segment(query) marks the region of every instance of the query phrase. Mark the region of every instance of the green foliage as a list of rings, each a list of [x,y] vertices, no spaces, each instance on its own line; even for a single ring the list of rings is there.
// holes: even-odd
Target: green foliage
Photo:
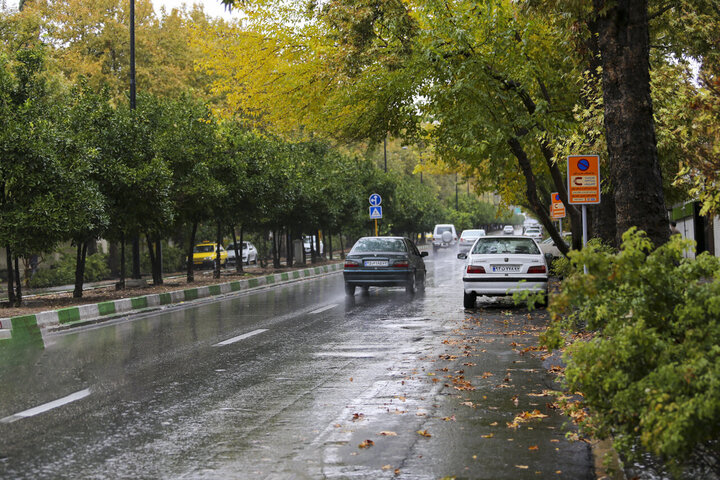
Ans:
[[[617,254],[601,246],[590,244],[583,250],[570,252],[570,261],[575,272],[564,282],[561,294],[553,298],[551,310],[555,324],[545,335],[545,341],[556,346],[562,338],[561,331],[592,331],[590,338],[568,336],[566,379],[568,391],[581,391],[590,414],[582,426],[585,432],[601,438],[612,436],[618,449],[630,458],[644,450],[663,458],[672,468],[679,470],[696,453],[717,457],[717,450],[712,445],[720,433],[720,327],[720,260],[705,253],[693,260],[683,259],[683,252],[693,250],[693,243],[676,236],[655,250],[645,234],[631,229],[623,235],[623,246]],[[581,274],[583,264],[588,267],[588,275]]]
[[[39,269],[29,282],[30,287],[35,288],[41,288],[59,286],[74,284],[75,280],[75,265],[76,259],[74,255],[63,255],[59,262],[47,269]],[[107,261],[107,255],[99,253],[86,257],[84,276],[84,281],[89,282],[99,281],[109,278],[110,272]]]

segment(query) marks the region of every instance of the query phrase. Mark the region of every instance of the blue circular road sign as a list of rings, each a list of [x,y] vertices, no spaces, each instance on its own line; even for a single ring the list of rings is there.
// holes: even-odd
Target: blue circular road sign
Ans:
[[[381,205],[382,201],[381,195],[374,193],[372,194],[371,194],[369,198],[369,202],[371,206],[377,206]]]
[[[580,169],[582,171],[586,171],[589,167],[590,165],[588,160],[586,159],[579,159],[577,165],[579,170]]]

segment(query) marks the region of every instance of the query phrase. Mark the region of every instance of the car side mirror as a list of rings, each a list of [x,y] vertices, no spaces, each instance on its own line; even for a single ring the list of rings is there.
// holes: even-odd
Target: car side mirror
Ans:
[[[465,253],[458,253],[457,256],[458,259],[467,259],[467,254]]]
[[[426,251],[422,251],[421,253],[421,257],[426,257],[430,254]]]

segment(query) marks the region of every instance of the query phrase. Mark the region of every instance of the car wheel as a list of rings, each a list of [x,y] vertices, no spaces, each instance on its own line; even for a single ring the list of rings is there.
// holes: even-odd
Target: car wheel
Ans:
[[[476,297],[477,297],[475,293],[465,293],[464,291],[463,302],[464,308],[469,309],[474,308],[476,303]]]
[[[346,283],[345,286],[345,291],[346,295],[350,296],[354,296],[355,292],[356,286],[351,284]]]
[[[253,264],[257,265],[258,262],[257,255],[254,257]]]
[[[411,295],[415,293],[416,289],[416,277],[415,273],[413,273],[410,278],[407,282],[405,290],[406,290],[406,293]]]

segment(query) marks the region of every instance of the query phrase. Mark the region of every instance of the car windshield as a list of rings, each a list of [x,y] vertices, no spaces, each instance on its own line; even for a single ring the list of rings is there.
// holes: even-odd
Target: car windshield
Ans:
[[[440,227],[436,227],[435,234],[436,235],[441,235],[445,232],[451,232],[452,234],[452,228],[449,226],[444,226]]]
[[[248,249],[248,244],[247,242],[243,242],[242,249],[244,250]]]
[[[476,238],[482,236],[483,236],[483,232],[479,230],[467,230],[462,232],[461,237],[464,238]]]
[[[214,246],[212,245],[199,245],[194,247],[193,252],[196,253],[206,253],[213,252],[214,250]]]
[[[364,238],[357,241],[357,242],[352,249],[351,253],[383,252],[406,252],[407,250],[405,244],[401,239],[383,238]]]
[[[475,244],[472,253],[475,254],[538,254],[540,253],[535,243],[531,239],[515,238],[480,238]]]

